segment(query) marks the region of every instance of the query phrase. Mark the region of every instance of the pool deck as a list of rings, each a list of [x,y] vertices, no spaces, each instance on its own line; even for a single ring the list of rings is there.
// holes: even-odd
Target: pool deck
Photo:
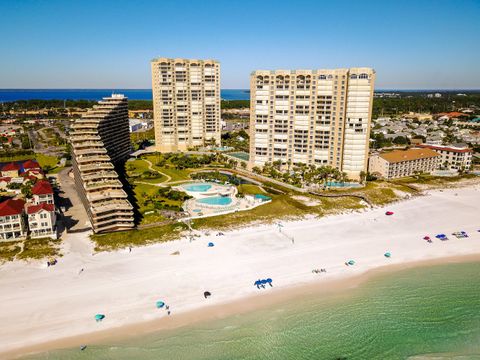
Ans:
[[[202,184],[202,182],[194,182],[175,187],[178,190],[183,191],[192,196],[193,198],[184,202],[182,206],[185,212],[189,214],[188,219],[200,218],[221,215],[240,211],[249,210],[269,202],[268,200],[255,198],[254,196],[248,195],[243,198],[236,197],[238,191],[235,185],[225,185],[209,182],[205,182],[205,184],[212,184],[211,188],[204,192],[198,191],[188,191],[184,187],[193,184]],[[227,205],[218,205],[201,203],[197,200],[219,196],[227,196],[233,201]]]

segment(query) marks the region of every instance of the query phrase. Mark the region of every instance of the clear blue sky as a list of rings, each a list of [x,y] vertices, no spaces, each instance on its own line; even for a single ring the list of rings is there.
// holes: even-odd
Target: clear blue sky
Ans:
[[[412,0],[304,1],[258,0],[190,1],[62,0],[0,0],[0,88],[151,88],[150,61],[155,56],[203,58],[212,58],[221,61],[222,88],[249,88],[249,73],[256,69],[284,69],[370,66],[377,70],[377,88],[413,89],[418,88],[480,88],[480,0],[432,1]]]

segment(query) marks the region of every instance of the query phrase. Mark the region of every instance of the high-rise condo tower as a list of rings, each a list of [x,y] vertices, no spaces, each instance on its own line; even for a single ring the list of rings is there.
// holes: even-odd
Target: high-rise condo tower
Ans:
[[[72,164],[77,190],[86,209],[94,231],[98,233],[112,231],[131,229],[134,225],[133,207],[127,199],[127,194],[124,190],[115,168],[123,166],[129,155],[131,147],[130,142],[128,120],[128,99],[122,95],[115,94],[100,101],[73,124],[70,139],[72,146]]]
[[[349,69],[317,70],[281,70],[271,71],[261,70],[251,73],[250,156],[250,167],[261,166],[267,162],[281,161],[284,168],[301,163],[321,166],[330,165],[346,173],[349,178],[359,179],[361,171],[367,171],[368,150],[375,75],[375,70],[368,68],[353,68]]]
[[[161,152],[184,151],[194,147],[215,144],[220,145],[221,130],[220,125],[220,66],[218,62],[213,60],[202,60],[158,58],[151,61],[155,136],[156,150]]]

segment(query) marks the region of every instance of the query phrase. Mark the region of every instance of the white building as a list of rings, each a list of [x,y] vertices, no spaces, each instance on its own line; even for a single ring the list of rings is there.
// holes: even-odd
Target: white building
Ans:
[[[12,241],[25,239],[27,235],[27,231],[24,219],[24,210],[25,202],[20,199],[8,199],[0,203],[0,241]]]
[[[419,144],[418,147],[424,148],[428,148],[436,152],[442,156],[439,162],[439,167],[445,168],[449,170],[468,170],[472,167],[472,162],[473,150],[469,148],[466,144],[454,144],[450,146],[443,146],[435,144]]]
[[[361,172],[367,169],[370,127],[375,75],[374,69],[366,68],[352,68],[350,69],[318,70],[278,70],[274,71],[260,70],[251,73],[250,160],[250,167],[262,166],[267,162],[281,161],[285,169],[291,164],[313,164],[319,166],[331,165],[346,173],[351,179],[359,179]]]
[[[41,203],[38,205],[31,205],[27,207],[28,224],[31,238],[36,238],[49,237],[55,239],[57,238],[56,229],[56,219],[55,208],[54,204],[45,203]]]

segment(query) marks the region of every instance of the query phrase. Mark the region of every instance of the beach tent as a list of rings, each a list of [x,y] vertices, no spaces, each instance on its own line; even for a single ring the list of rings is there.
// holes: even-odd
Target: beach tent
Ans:
[[[214,247],[214,243],[213,242],[209,242],[208,245],[208,247]]]
[[[391,253],[389,252],[387,252],[383,255],[387,258],[390,258],[391,257]]]
[[[346,263],[349,265],[354,265],[355,263],[355,261],[354,260],[350,260]]]
[[[388,211],[384,214],[388,216],[395,214],[391,211]]]
[[[101,314],[96,314],[95,316],[95,320],[98,322],[102,321],[105,317],[105,315]]]
[[[162,301],[157,301],[156,303],[156,307],[159,308],[163,308],[165,305],[166,304]]]

